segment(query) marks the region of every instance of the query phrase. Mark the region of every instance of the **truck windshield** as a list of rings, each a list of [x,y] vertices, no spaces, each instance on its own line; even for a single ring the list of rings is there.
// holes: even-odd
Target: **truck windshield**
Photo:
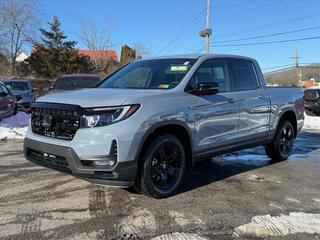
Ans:
[[[59,77],[56,81],[54,85],[54,90],[75,90],[85,88],[91,88],[95,86],[100,80],[98,77],[75,77],[77,76],[72,77],[68,76],[70,77]]]
[[[119,88],[142,89],[171,89],[177,86],[181,81],[196,61],[196,59],[157,59],[155,60],[146,60],[134,62],[126,66],[104,80],[104,81],[100,86],[100,88]]]

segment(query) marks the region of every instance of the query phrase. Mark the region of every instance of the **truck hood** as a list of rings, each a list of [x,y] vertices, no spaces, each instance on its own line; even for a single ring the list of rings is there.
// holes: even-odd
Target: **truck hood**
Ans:
[[[84,89],[72,91],[51,94],[38,98],[35,102],[43,102],[54,103],[69,104],[78,105],[82,107],[95,107],[114,106],[118,106],[124,104],[124,103],[128,104],[139,103],[133,101],[140,97],[148,95],[157,95],[162,93],[167,90],[161,90],[129,89],[95,88],[93,89]]]

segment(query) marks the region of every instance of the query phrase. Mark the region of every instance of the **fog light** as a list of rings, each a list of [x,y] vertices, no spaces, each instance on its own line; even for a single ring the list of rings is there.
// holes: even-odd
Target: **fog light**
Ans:
[[[117,162],[114,160],[95,160],[97,161],[92,161],[93,166],[102,167],[108,167],[112,166]]]

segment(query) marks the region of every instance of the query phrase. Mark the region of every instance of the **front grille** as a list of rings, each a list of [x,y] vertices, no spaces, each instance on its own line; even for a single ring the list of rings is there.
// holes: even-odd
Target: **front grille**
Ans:
[[[54,155],[47,153],[41,152],[33,149],[27,148],[26,151],[27,156],[31,158],[34,161],[40,164],[43,164],[58,168],[62,170],[64,170],[69,171],[70,169],[69,165],[66,160],[65,157],[61,156]]]
[[[78,109],[81,107],[71,105],[53,104],[37,103],[32,106],[32,112],[31,121],[32,129],[33,133],[49,137],[67,140],[71,141],[79,128],[80,128],[80,121],[81,111]]]

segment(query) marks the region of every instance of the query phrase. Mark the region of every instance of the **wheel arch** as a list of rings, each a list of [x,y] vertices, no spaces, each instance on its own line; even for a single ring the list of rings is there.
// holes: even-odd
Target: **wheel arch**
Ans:
[[[284,122],[282,121],[286,120],[290,121],[293,126],[295,134],[295,139],[296,137],[298,132],[297,129],[297,118],[296,113],[292,110],[288,110],[284,111],[281,115],[277,124],[277,128],[276,128],[277,130],[281,122]]]
[[[135,158],[138,164],[138,169],[140,168],[141,160],[141,156],[146,152],[148,147],[152,142],[157,137],[164,134],[168,134],[176,136],[180,141],[183,145],[185,150],[187,168],[193,167],[194,161],[194,153],[193,148],[192,133],[188,126],[184,123],[180,121],[173,120],[169,120],[154,124],[153,126],[149,128],[147,132],[143,135],[141,143],[139,145],[137,153]]]

